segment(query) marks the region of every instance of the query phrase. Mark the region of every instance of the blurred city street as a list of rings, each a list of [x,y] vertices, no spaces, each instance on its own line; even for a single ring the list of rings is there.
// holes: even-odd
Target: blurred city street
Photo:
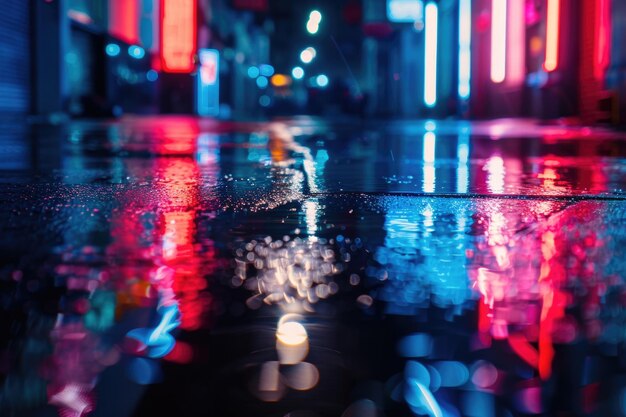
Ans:
[[[0,19],[0,417],[626,417],[626,0],[2,0]]]
[[[0,169],[0,234],[1,372],[0,411],[7,416],[301,416],[617,416],[624,412],[626,376],[624,357],[626,210],[625,135],[604,129],[541,124],[529,120],[368,122],[299,117],[270,122],[221,122],[184,116],[125,117],[115,122],[78,121],[58,126],[5,125]]]

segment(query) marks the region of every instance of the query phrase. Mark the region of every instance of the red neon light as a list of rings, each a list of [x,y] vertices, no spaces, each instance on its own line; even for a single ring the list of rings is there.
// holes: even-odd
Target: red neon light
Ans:
[[[558,58],[560,22],[560,0],[548,0],[547,13],[546,42],[546,52],[544,65],[544,69],[549,72],[556,70],[558,66]]]
[[[139,37],[138,28],[139,24],[138,7],[138,2],[135,0],[111,0],[109,7],[109,32],[114,36],[128,43],[134,44],[138,43]]]
[[[196,52],[197,42],[196,29],[196,0],[161,0],[161,21],[160,50],[163,72],[188,73],[193,71],[195,67],[193,58]]]
[[[596,0],[595,27],[595,31],[596,35],[595,44],[594,75],[597,80],[603,80],[605,72],[609,65],[610,61],[611,15],[610,0]]]

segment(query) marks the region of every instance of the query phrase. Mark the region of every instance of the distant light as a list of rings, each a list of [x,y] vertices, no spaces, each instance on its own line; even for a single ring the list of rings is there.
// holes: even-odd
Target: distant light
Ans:
[[[387,17],[389,21],[395,22],[422,23],[423,21],[424,6],[422,0],[387,0]]]
[[[306,25],[306,27],[307,31],[311,34],[315,34],[318,32],[319,28],[319,23],[309,20]]]
[[[259,76],[256,80],[256,83],[259,88],[265,88],[268,86],[269,82],[267,78],[263,76]]]
[[[270,105],[271,101],[270,97],[266,95],[262,95],[259,99],[259,104],[263,107],[267,107]]]
[[[146,75],[146,79],[151,82],[154,82],[158,80],[158,72],[154,70],[150,69],[152,70],[147,71]]]
[[[271,79],[271,84],[276,87],[283,87],[287,86],[291,83],[291,79],[287,76],[283,74],[275,74]]]
[[[425,61],[424,96],[424,103],[429,107],[434,107],[437,100],[437,37],[438,25],[438,7],[436,3],[431,2],[426,5],[425,10],[426,23],[425,24]]]
[[[267,77],[272,77],[270,76],[274,75],[275,71],[273,66],[266,64],[264,64],[259,66],[260,75]]]
[[[301,61],[306,64],[310,63],[315,57],[316,55],[316,51],[313,47],[309,47],[307,48],[301,52],[300,57]]]
[[[556,70],[558,66],[558,56],[560,21],[560,0],[548,0],[547,9],[546,40],[546,52],[544,65],[544,69],[549,72]]]
[[[324,87],[328,86],[329,80],[327,76],[323,74],[321,74],[316,77],[316,84],[320,87],[324,88]]]
[[[142,59],[145,55],[145,51],[142,47],[135,45],[130,45],[128,49],[128,54],[132,57],[136,59]]]
[[[252,66],[248,68],[247,73],[249,77],[253,79],[258,77],[260,74],[260,70],[256,66]]]
[[[433,132],[436,128],[436,122],[432,120],[427,120],[429,121],[426,121],[424,126],[425,126],[426,131]]]
[[[526,32],[525,9],[525,0],[509,0],[509,7],[508,18],[509,26],[507,40],[508,38],[507,57],[507,83],[516,86],[522,85],[526,76],[526,65],[525,61],[526,47]]]
[[[119,55],[121,51],[120,46],[116,44],[112,43],[106,44],[105,51],[108,56],[114,57]]]
[[[460,0],[459,11],[459,73],[458,92],[459,98],[466,100],[469,98],[471,85],[470,81],[471,79],[471,22],[472,18],[471,13],[471,0]]]
[[[492,0],[491,35],[491,80],[495,83],[499,83],[504,82],[506,70],[506,45],[507,29],[506,25],[507,15],[507,0]]]
[[[281,342],[286,345],[293,346],[297,346],[307,341],[308,337],[306,330],[303,325],[297,322],[293,321],[288,321],[279,325],[276,334],[277,339]]]
[[[322,19],[322,15],[318,10],[314,10],[310,12],[309,19],[311,21],[319,23]]]
[[[302,67],[297,66],[292,69],[292,75],[294,79],[298,79],[299,80],[303,78],[304,76],[304,71]]]

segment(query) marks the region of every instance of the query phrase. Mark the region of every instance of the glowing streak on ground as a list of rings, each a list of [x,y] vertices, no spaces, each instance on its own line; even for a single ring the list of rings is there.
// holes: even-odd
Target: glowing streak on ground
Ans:
[[[507,17],[507,7],[506,0],[492,0],[491,43],[491,80],[495,83],[500,83],[504,81],[506,74],[506,51],[507,25],[506,21]]]
[[[438,6],[434,3],[427,3],[425,10],[426,21],[425,26],[425,55],[424,100],[425,104],[429,107],[434,107],[437,100],[437,51],[438,11]]]
[[[423,159],[424,163],[423,172],[423,191],[427,193],[431,193],[435,191],[435,184],[436,176],[434,163],[435,161],[435,157],[436,137],[435,133],[429,131],[424,134],[423,141]]]
[[[526,51],[525,44],[526,28],[525,23],[525,0],[509,0],[509,27],[507,55],[507,82],[513,85],[520,85],[524,83],[526,69],[525,66],[525,55]]]
[[[459,73],[458,94],[461,99],[468,99],[470,95],[471,65],[471,0],[460,0],[459,11]]]
[[[547,13],[546,40],[546,52],[544,65],[544,69],[549,72],[556,70],[558,66],[558,57],[560,21],[560,0],[548,0]]]
[[[457,150],[458,161],[457,172],[457,193],[467,193],[469,185],[469,170],[468,166],[469,154],[469,129],[465,127],[459,135]]]

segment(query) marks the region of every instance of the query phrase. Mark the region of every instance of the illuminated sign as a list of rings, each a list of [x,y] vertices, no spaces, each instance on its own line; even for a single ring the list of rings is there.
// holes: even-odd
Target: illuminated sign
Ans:
[[[196,101],[197,113],[202,116],[216,116],[219,112],[219,51],[212,49],[200,49],[198,54],[200,65],[198,72],[197,83]]]
[[[163,71],[167,72],[188,73],[194,70],[194,63],[193,58],[196,51],[196,0],[161,0],[161,59]]]
[[[411,23],[423,21],[423,16],[424,6],[422,0],[387,0],[387,19],[393,22],[409,22]]]

